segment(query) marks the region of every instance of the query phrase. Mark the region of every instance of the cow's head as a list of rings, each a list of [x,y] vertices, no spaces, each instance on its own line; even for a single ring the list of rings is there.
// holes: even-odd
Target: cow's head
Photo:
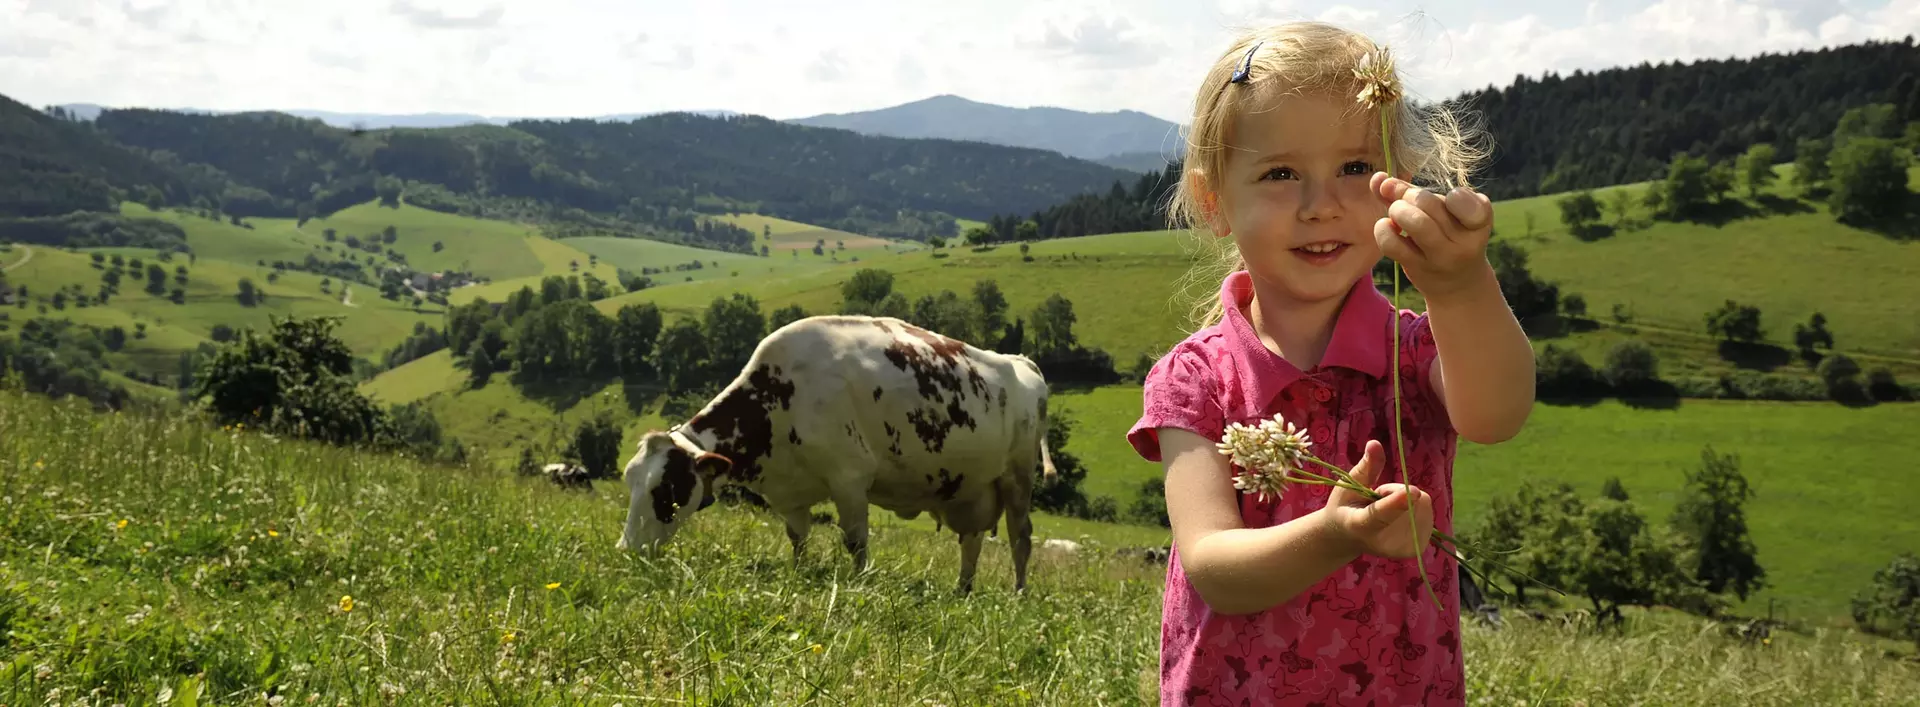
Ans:
[[[703,450],[693,440],[678,432],[653,431],[643,437],[635,454],[624,468],[624,477],[630,493],[630,505],[623,534],[617,548],[649,551],[665,544],[689,514],[713,503],[716,481],[730,469],[731,463],[726,457]]]

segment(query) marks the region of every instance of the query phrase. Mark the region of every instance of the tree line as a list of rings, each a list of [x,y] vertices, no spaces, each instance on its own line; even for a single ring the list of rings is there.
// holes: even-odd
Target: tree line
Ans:
[[[1045,151],[966,142],[896,139],[802,126],[761,118],[667,114],[626,122],[530,120],[505,126],[348,131],[316,121],[272,112],[213,115],[142,109],[106,110],[90,122],[39,112],[7,100],[0,104],[0,135],[18,134],[0,160],[0,216],[56,216],[78,211],[108,212],[120,200],[204,210],[241,217],[309,218],[369,200],[396,206],[401,198],[427,208],[489,217],[536,220],[563,236],[589,232],[648,237],[725,250],[752,252],[752,233],[697,216],[752,211],[882,237],[921,239],[953,234],[954,215],[986,217],[999,207],[1033,209],[1095,188],[1123,172]]]

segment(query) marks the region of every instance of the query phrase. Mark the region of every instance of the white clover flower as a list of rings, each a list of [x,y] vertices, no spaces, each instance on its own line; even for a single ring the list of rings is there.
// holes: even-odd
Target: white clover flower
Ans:
[[[1269,495],[1278,498],[1283,493],[1287,473],[1302,468],[1310,454],[1311,440],[1306,431],[1277,416],[1252,426],[1237,422],[1228,425],[1217,448],[1245,471],[1234,476],[1234,487],[1244,493],[1257,494],[1264,503]]]

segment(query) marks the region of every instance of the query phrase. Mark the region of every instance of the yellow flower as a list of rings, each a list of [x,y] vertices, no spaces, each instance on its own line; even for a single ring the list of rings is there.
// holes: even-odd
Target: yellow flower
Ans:
[[[561,582],[553,582],[545,585],[546,590],[556,590],[561,586]]]
[[[516,635],[513,631],[508,631],[503,633],[500,639],[502,643],[508,643],[512,642],[516,639]]]
[[[120,519],[115,525],[117,529],[124,529],[129,524],[130,520],[128,519]]]
[[[279,533],[272,529],[267,530],[269,537],[278,537]]]
[[[34,464],[36,470],[40,469],[44,469],[44,460],[36,460],[35,465]]]
[[[821,654],[824,650],[824,646],[821,644],[815,643],[810,645],[808,649],[815,654]]]
[[[354,599],[349,595],[343,595],[339,602],[339,609],[343,612],[352,612],[354,605]]]

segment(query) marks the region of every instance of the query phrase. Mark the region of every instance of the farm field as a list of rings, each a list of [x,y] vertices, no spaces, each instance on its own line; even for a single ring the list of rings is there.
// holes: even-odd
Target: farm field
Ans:
[[[776,520],[742,508],[719,506],[693,516],[660,557],[635,557],[613,548],[626,503],[617,483],[568,492],[541,481],[421,465],[403,459],[222,430],[178,418],[101,415],[38,397],[0,391],[0,497],[0,607],[6,608],[10,660],[0,664],[0,698],[11,703],[79,692],[116,703],[209,702],[278,695],[289,701],[380,701],[586,703],[1129,704],[1153,701],[1161,568],[1111,553],[1128,541],[1086,536],[1078,554],[1036,547],[1027,594],[1014,595],[1005,542],[988,542],[972,596],[956,597],[957,542],[875,513],[871,572],[853,575],[828,526],[816,526],[806,559],[794,566]],[[1920,665],[1886,656],[1905,649],[1886,642],[1816,627],[1776,630],[1768,646],[1738,642],[1711,622],[1661,611],[1632,611],[1622,630],[1598,635],[1516,615],[1499,632],[1468,622],[1461,635],[1470,699],[1532,704],[1901,704],[1920,689]]]

